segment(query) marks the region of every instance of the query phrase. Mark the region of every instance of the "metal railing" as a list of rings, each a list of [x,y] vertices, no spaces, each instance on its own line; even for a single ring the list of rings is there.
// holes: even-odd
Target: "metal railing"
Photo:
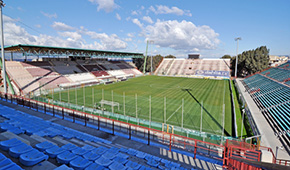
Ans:
[[[71,121],[74,123],[79,123],[85,126],[95,127],[98,130],[103,130],[113,134],[120,133],[127,136],[129,139],[136,138],[140,139],[144,141],[150,146],[151,142],[160,143],[168,147],[169,151],[174,150],[178,152],[178,150],[187,151],[190,155],[191,153],[195,159],[197,154],[202,155],[216,160],[223,161],[223,152],[225,148],[224,146],[195,139],[154,129],[113,119],[92,114],[59,106],[42,102],[19,96],[11,95],[10,94],[6,95],[0,92],[0,98],[9,102],[14,103],[18,105],[32,109],[44,114],[51,114],[52,116]]]
[[[198,154],[209,158],[223,162],[224,167],[231,169],[230,168],[233,163],[245,166],[246,163],[239,161],[232,161],[236,158],[247,160],[253,160],[259,162],[261,157],[261,150],[266,150],[273,153],[273,163],[277,163],[283,165],[289,165],[290,160],[276,160],[276,159],[271,148],[263,147],[243,142],[227,140],[225,145],[220,145],[191,138],[158,130],[112,119],[105,117],[71,109],[30,99],[24,97],[6,94],[0,92],[0,99],[25,107],[32,109],[44,114],[51,114],[52,116],[67,120],[76,123],[95,128],[97,130],[102,130],[114,134],[121,134],[129,139],[140,140],[149,145],[153,143],[160,143],[170,151],[185,151],[195,159]]]

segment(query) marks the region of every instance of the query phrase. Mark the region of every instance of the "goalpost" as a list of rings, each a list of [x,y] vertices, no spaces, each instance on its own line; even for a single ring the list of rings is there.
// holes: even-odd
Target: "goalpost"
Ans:
[[[104,105],[108,105],[112,107],[112,108],[117,106],[119,111],[120,107],[119,105],[121,105],[117,102],[109,101],[105,100],[101,100],[99,103],[103,106]]]

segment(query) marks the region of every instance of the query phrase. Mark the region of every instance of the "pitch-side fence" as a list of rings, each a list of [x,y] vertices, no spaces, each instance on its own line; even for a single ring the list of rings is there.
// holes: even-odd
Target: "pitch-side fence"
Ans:
[[[225,168],[241,169],[237,165],[241,165],[241,161],[233,160],[235,157],[243,160],[261,162],[261,150],[265,150],[272,153],[273,157],[272,163],[275,163],[285,165],[289,165],[289,161],[285,160],[277,160],[274,155],[272,149],[242,142],[229,140],[226,141],[225,145],[220,145],[186,137],[153,129],[108,118],[62,107],[33,100],[24,97],[7,94],[0,92],[0,99],[9,102],[32,109],[44,114],[52,114],[52,116],[71,121],[74,123],[79,123],[85,126],[93,126],[98,130],[109,130],[113,134],[119,133],[127,135],[128,139],[137,139],[145,141],[149,146],[151,142],[161,143],[165,146],[168,146],[169,151],[174,150],[181,150],[186,151],[190,154],[192,154],[195,160],[197,154],[217,160],[222,161],[224,169]]]

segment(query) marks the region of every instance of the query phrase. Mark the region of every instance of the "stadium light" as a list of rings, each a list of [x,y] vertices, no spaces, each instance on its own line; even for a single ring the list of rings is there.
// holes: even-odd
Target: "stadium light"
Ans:
[[[146,48],[145,57],[143,69],[143,74],[145,74],[146,64],[147,56],[148,48],[148,44],[152,42],[152,43],[155,41],[151,40],[147,40]]]
[[[152,65],[153,61],[153,55],[151,51],[151,75],[153,71],[153,63]],[[155,42],[152,40],[150,40],[149,43],[153,44]],[[152,52],[152,47],[151,50]]]
[[[238,52],[239,40],[241,40],[241,37],[237,37],[236,39],[235,37],[235,41],[237,41],[237,46],[236,53],[236,57],[235,70],[235,78],[237,78],[237,70],[238,56]]]
[[[1,31],[1,49],[2,65],[2,74],[4,82],[3,81],[4,85],[4,91],[5,95],[7,94],[6,75],[5,59],[4,56],[4,38],[3,23],[2,8],[3,7],[5,7],[5,5],[3,1],[1,0],[0,1],[0,15]]]

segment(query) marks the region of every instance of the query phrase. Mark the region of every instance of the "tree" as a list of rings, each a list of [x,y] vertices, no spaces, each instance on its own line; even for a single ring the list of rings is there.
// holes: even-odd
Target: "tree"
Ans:
[[[232,57],[231,56],[226,54],[226,56],[225,54],[222,58],[221,56],[221,59],[231,59]]]
[[[159,65],[163,58],[161,55],[155,55],[157,56],[153,56],[152,61],[152,67],[153,73]],[[133,62],[140,71],[143,71],[144,63],[144,58],[133,58]],[[146,63],[146,67],[145,71],[148,72],[152,71],[151,70],[151,56],[148,56]]]
[[[165,56],[165,58],[176,58],[176,57],[170,54],[170,55]]]
[[[246,76],[265,69],[269,66],[269,49],[266,48],[266,46],[262,46],[260,47],[259,47],[254,50],[245,51],[241,54],[238,55],[238,70],[237,72],[238,76]],[[233,57],[231,61],[232,68],[232,72],[236,71],[235,70],[235,67],[236,57]]]

